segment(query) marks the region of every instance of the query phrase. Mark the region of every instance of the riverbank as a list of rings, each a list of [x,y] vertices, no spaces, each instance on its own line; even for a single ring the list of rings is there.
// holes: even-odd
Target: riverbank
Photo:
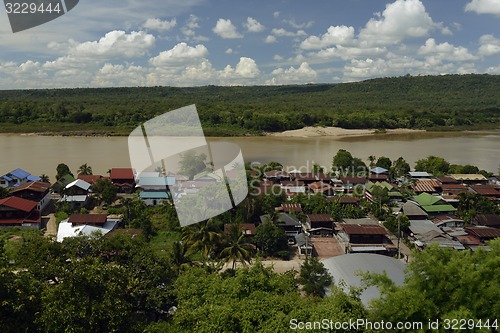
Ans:
[[[379,130],[375,129],[346,129],[338,127],[304,127],[304,128],[276,133],[267,133],[268,136],[285,137],[303,137],[307,138],[312,137],[321,137],[325,136],[338,137],[362,136],[373,135],[398,134],[419,133],[426,132],[425,130],[415,129],[408,129],[404,128],[396,129]]]

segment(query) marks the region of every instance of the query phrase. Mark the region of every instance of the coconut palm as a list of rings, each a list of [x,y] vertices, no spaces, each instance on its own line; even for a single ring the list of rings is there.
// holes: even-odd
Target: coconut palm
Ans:
[[[228,238],[226,245],[219,255],[222,259],[226,262],[232,261],[232,269],[235,269],[236,262],[240,262],[244,265],[250,263],[254,250],[251,244],[246,240],[244,235],[238,225],[234,224],[231,229],[235,230],[240,235],[236,237],[233,236]]]
[[[221,241],[221,235],[213,230],[211,223],[208,221],[203,223],[199,223],[184,228],[183,233],[182,239],[187,245],[191,251],[201,250],[205,256],[209,256]]]
[[[81,165],[78,170],[78,174],[81,175],[91,175],[93,174],[92,167],[86,163],[82,165]]]
[[[192,261],[190,257],[189,259],[188,252],[189,249],[186,243],[181,241],[178,241],[173,243],[172,250],[170,257],[170,261],[171,261],[173,267],[178,271],[192,263]]]
[[[40,181],[48,183],[50,183],[50,180],[48,175],[44,174],[43,174],[39,176],[41,180]]]
[[[370,162],[369,164],[370,168],[372,168],[376,165],[375,164],[376,157],[372,155],[371,154],[368,158],[369,162]]]

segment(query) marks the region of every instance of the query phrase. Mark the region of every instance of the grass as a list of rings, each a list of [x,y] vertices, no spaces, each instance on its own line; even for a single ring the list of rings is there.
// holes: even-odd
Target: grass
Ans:
[[[10,260],[14,259],[18,251],[22,244],[22,236],[30,234],[38,234],[43,235],[42,231],[34,229],[13,227],[8,228],[4,228],[0,229],[0,239],[5,241],[4,249],[7,259]]]
[[[181,232],[160,230],[156,235],[151,238],[150,243],[151,248],[155,254],[159,257],[166,257],[173,245],[173,243],[181,240]]]

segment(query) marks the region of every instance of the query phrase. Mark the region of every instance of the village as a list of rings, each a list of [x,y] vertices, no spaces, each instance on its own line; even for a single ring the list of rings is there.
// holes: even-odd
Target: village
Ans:
[[[410,171],[396,178],[390,175],[390,170],[379,166],[373,166],[367,175],[335,176],[335,173],[317,172],[286,171],[279,163],[270,163],[261,168],[249,167],[247,171],[250,196],[264,197],[269,196],[276,198],[276,206],[251,220],[241,221],[237,224],[246,237],[254,237],[257,225],[271,222],[285,231],[288,244],[294,248],[298,257],[315,256],[323,259],[349,253],[375,253],[410,260],[412,248],[420,251],[430,244],[436,243],[441,247],[475,251],[479,247],[487,248],[487,241],[500,236],[500,218],[498,214],[481,212],[478,206],[478,198],[497,205],[500,201],[500,176],[486,177],[482,174],[451,174],[435,177],[428,172]],[[52,184],[22,169],[13,170],[0,177],[0,185],[8,193],[0,201],[0,224],[3,228],[12,227],[47,229],[60,241],[67,237],[90,234],[97,231],[104,234],[124,227],[122,214],[110,214],[112,206],[122,206],[124,198],[139,200],[146,206],[170,205],[184,196],[194,195],[211,183],[224,181],[211,173],[202,172],[192,177],[179,174],[164,175],[162,171],[137,173],[132,168],[111,168],[108,176],[94,175],[83,168],[76,178],[69,172],[59,175],[57,181]],[[55,225],[54,213],[63,206],[69,216]],[[464,216],[463,208],[467,203],[474,211],[474,215]],[[232,225],[226,224],[223,229],[227,232]]]

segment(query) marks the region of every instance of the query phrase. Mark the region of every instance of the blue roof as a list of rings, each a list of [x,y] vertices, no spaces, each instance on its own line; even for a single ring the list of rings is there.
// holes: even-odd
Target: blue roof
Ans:
[[[3,175],[1,178],[5,179],[9,181],[12,181],[12,177],[11,179],[8,175]]]
[[[10,172],[9,174],[19,179],[23,179],[28,177],[29,175],[30,177],[30,173],[27,172],[19,168]]]
[[[27,177],[28,181],[40,181],[41,179],[41,178],[37,176],[30,175]]]
[[[375,174],[380,174],[387,173],[389,170],[386,169],[381,167],[376,167],[371,169],[371,172]]]
[[[168,199],[169,196],[168,193],[164,192],[155,192],[147,191],[144,191],[140,192],[140,198],[143,199]]]
[[[175,177],[172,177],[169,176],[165,177],[143,177],[139,178],[138,186],[171,186],[175,184]]]

